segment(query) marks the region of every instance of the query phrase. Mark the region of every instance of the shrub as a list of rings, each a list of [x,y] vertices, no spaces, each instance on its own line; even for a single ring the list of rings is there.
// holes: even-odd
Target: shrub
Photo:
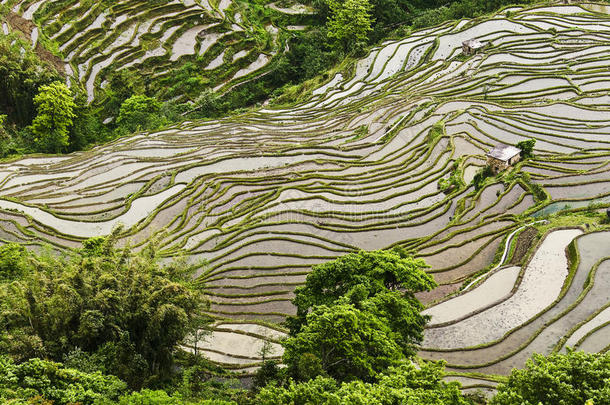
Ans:
[[[0,398],[4,401],[15,401],[29,400],[29,403],[44,403],[48,401],[57,404],[81,404],[85,405],[107,401],[115,401],[126,391],[127,385],[116,377],[104,375],[98,372],[94,373],[85,373],[74,369],[66,368],[60,363],[37,359],[31,359],[19,365],[15,364],[7,357],[0,357]]]
[[[610,403],[610,353],[600,354],[577,352],[569,349],[566,354],[553,353],[547,357],[536,353],[527,362],[525,369],[514,369],[509,377],[508,382],[499,386],[497,395],[491,400],[490,405],[505,405],[520,404],[527,405],[548,404],[581,405],[590,400],[595,404],[605,404]]]
[[[525,159],[525,158],[529,158],[533,157],[533,151],[536,143],[536,139],[531,139],[523,141],[522,141],[516,144],[517,148],[521,149],[521,157]]]
[[[167,123],[166,119],[160,112],[162,103],[154,98],[141,95],[133,95],[122,103],[117,120],[117,133],[120,135],[142,130],[153,130],[159,128]]]

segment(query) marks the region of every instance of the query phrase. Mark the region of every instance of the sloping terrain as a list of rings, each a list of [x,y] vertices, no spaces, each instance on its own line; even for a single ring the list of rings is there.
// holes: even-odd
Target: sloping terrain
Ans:
[[[259,360],[260,338],[277,342],[281,328],[275,324],[294,312],[292,289],[303,282],[311,266],[358,249],[372,250],[400,245],[424,258],[440,287],[421,298],[428,303],[443,300],[483,270],[506,263],[495,256],[506,249],[506,237],[542,208],[551,211],[563,205],[607,201],[610,189],[610,15],[603,5],[575,5],[504,10],[490,19],[447,23],[377,47],[351,71],[338,74],[313,92],[308,102],[282,109],[270,108],[214,121],[186,122],[159,132],[138,134],[92,150],[60,157],[31,157],[0,166],[0,238],[36,247],[47,242],[59,248],[78,245],[85,238],[105,233],[121,222],[125,225],[123,242],[138,245],[153,234],[159,241],[164,257],[185,252],[193,261],[206,260],[197,278],[207,286],[219,332],[200,347],[215,361],[248,372]],[[580,229],[551,231],[530,253],[522,267],[501,267],[469,293],[485,297],[461,296],[459,305],[448,305],[442,319],[427,330],[422,357],[447,359],[450,370],[502,375],[523,364],[532,352],[548,352],[567,343],[594,350],[607,350],[608,310],[608,232],[582,234]],[[537,140],[534,158],[518,165],[518,170],[499,179],[490,179],[477,191],[471,181],[485,162],[485,152],[498,143],[515,144],[530,137]],[[475,37],[490,45],[474,57],[461,56],[461,42]],[[438,181],[457,175],[466,183],[447,194],[439,190]],[[492,386],[496,383],[464,375],[455,377],[468,386]],[[564,247],[571,245],[573,261],[566,261]],[[82,79],[89,80],[96,62],[91,63]]]
[[[39,39],[58,47],[57,51],[63,56],[64,65],[57,68],[66,73],[69,82],[81,85],[87,92],[89,102],[104,97],[104,90],[108,84],[108,74],[126,69],[152,86],[156,86],[164,99],[172,98],[187,101],[185,94],[173,89],[178,78],[187,76],[196,82],[188,85],[219,91],[262,74],[273,57],[285,49],[285,40],[280,34],[280,28],[289,30],[289,26],[275,27],[270,23],[261,27],[242,15],[250,11],[244,5],[230,0],[210,1],[206,0],[102,1],[94,5],[85,1],[33,1],[1,0],[10,10],[4,30],[18,29],[26,34],[35,46]],[[285,15],[282,10],[268,9],[280,16]],[[291,22],[290,15],[286,17],[277,21]],[[292,20],[299,21],[298,16]]]

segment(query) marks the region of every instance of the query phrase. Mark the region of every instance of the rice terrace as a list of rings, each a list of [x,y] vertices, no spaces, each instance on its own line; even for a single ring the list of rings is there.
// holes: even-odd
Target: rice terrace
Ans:
[[[107,128],[119,127],[126,118],[119,98],[123,86],[160,101],[187,106],[152,130],[140,126],[79,148],[50,150],[16,149],[0,160],[0,240],[3,245],[20,244],[36,254],[58,256],[80,249],[88,239],[114,234],[117,246],[137,253],[152,245],[161,266],[180,260],[192,269],[193,287],[202,290],[208,305],[201,311],[210,321],[173,349],[209,359],[209,374],[250,387],[265,362],[274,361],[282,372],[285,339],[292,333],[286,320],[297,315],[294,290],[305,285],[312,268],[361,251],[394,251],[413,260],[422,259],[436,287],[414,292],[429,319],[416,346],[415,362],[444,360],[443,382],[460,382],[459,391],[479,404],[491,399],[514,369],[522,369],[533,355],[571,354],[573,350],[604,356],[610,348],[610,6],[607,2],[542,2],[503,6],[479,17],[450,19],[385,37],[306,80],[279,87],[263,99],[205,116],[201,113],[215,100],[238,100],[272,82],[273,74],[294,51],[295,39],[316,28],[317,3],[220,0],[122,1],[117,2],[2,0],[3,36],[55,69],[61,80]],[[587,397],[590,404],[610,403],[610,378],[605,377],[606,397]],[[180,85],[183,76],[192,78],[191,88]],[[1,102],[0,116],[14,111]],[[315,403],[283,400],[268,403]],[[361,378],[367,385],[382,380]]]

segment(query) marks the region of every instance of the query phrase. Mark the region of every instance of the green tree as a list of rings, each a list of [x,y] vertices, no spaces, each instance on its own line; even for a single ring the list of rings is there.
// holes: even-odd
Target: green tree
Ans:
[[[69,145],[69,131],[76,116],[74,110],[76,107],[71,91],[64,83],[57,81],[47,85],[41,86],[39,92],[34,98],[34,102],[37,107],[37,114],[31,126],[31,130],[34,137],[34,143],[38,151],[60,153]]]
[[[401,349],[404,356],[409,357],[416,355],[416,345],[423,340],[423,331],[426,324],[429,320],[428,316],[420,315],[425,308],[415,297],[409,296],[404,296],[403,293],[396,291],[389,291],[380,293],[367,299],[358,302],[354,302],[355,306],[372,314],[389,327],[395,334],[394,338]]]
[[[47,403],[62,404],[79,404],[86,405],[96,403],[110,403],[117,400],[127,389],[126,384],[115,377],[104,375],[98,372],[94,373],[86,373],[73,369],[65,368],[62,364],[38,359],[31,359],[21,364],[16,364],[9,358],[0,355],[0,399],[2,403],[25,404],[43,404]]]
[[[157,129],[167,122],[160,112],[163,104],[154,98],[141,95],[133,95],[124,101],[121,106],[119,111],[119,115],[117,119],[118,130],[119,136],[141,130],[152,130]]]
[[[350,295],[353,303],[379,294],[393,291],[398,292],[396,296],[404,299],[417,310],[423,309],[413,293],[430,290],[436,286],[434,279],[423,270],[428,267],[422,259],[416,259],[408,255],[393,251],[361,251],[340,257],[333,261],[314,266],[308,275],[304,286],[297,288],[293,302],[297,308],[297,315],[288,319],[287,324],[290,328],[293,335],[297,333],[305,320],[306,316],[314,306],[323,305],[330,305],[343,296]],[[425,323],[425,319],[422,315],[416,314],[420,318],[416,323]]]
[[[360,379],[366,381],[373,381],[379,373],[383,371],[403,358],[403,353],[395,338],[395,334],[390,328],[388,324],[370,312],[362,311],[356,308],[344,298],[334,305],[330,306],[323,305],[314,307],[311,313],[307,315],[307,321],[298,334],[289,338],[283,342],[285,349],[283,360],[295,374],[303,355],[313,355],[320,360],[321,367],[328,375],[341,381]],[[307,376],[297,376],[302,378]]]
[[[172,395],[191,400],[204,399],[216,400],[220,404],[230,403],[249,404],[247,398],[249,392],[235,386],[242,386],[229,378],[234,375],[228,373],[219,366],[200,356],[195,356],[190,353],[182,352],[178,354],[181,367],[180,371],[172,387],[176,389]],[[212,378],[225,375],[225,378]],[[191,365],[186,365],[185,360]]]
[[[265,360],[261,365],[259,369],[255,372],[253,380],[253,384],[254,388],[258,388],[263,387],[267,385],[272,382],[276,382],[281,380],[281,371],[279,367],[277,362],[273,360]]]
[[[595,404],[610,404],[610,353],[600,354],[580,352],[569,350],[566,354],[553,353],[547,357],[536,353],[527,362],[525,369],[514,369],[509,377],[508,382],[499,386],[497,395],[491,400],[490,405],[510,405],[514,404],[531,405],[553,405],[557,404],[568,405],[580,405],[590,400]]]
[[[397,367],[392,367],[374,384],[355,381],[339,384],[331,378],[319,376],[315,379],[300,383],[292,381],[285,387],[268,386],[260,391],[254,402],[261,405],[298,404],[339,405],[365,404],[378,405],[397,405],[401,404],[420,405],[466,405],[471,403],[461,395],[459,382],[444,383],[442,379],[444,375],[443,363],[429,363],[425,362],[416,367],[412,364],[403,364]]]
[[[88,104],[86,93],[78,92],[75,97],[76,107],[74,111],[76,115],[74,122],[69,135],[69,146],[68,151],[73,151],[80,150],[91,144],[108,141],[111,137],[111,131],[105,126],[100,118],[98,107],[94,107]]]
[[[5,244],[0,246],[0,281],[12,281],[20,278],[30,270],[31,266],[27,259],[28,259],[29,255],[26,249],[21,245],[14,243]]]
[[[517,148],[521,149],[521,157],[524,158],[529,158],[533,157],[533,151],[536,143],[536,139],[531,139],[523,141],[522,141],[516,144]]]
[[[61,79],[57,72],[47,63],[43,62],[31,49],[30,45],[16,35],[0,36],[0,114],[7,114],[7,123],[14,124],[21,128],[30,124],[34,118],[35,110],[33,100],[40,87]]]
[[[371,11],[373,7],[368,0],[327,0],[330,13],[326,24],[328,37],[335,40],[342,45],[345,50],[349,50],[353,49],[354,45],[359,42],[366,42],[368,33],[372,30],[371,26],[372,22]]]
[[[207,304],[200,288],[195,285],[190,276],[192,269],[181,259],[163,267],[158,264],[154,243],[138,253],[115,249],[114,243],[118,231],[107,238],[95,238],[85,242],[83,249],[65,257],[31,255],[32,269],[18,281],[0,285],[0,349],[20,361],[32,356],[44,356],[56,360],[69,359],[76,364],[85,364],[89,367],[111,371],[134,387],[138,387],[152,378],[162,378],[171,374],[174,353],[187,335],[207,320],[202,314]],[[94,357],[73,354],[76,347]]]

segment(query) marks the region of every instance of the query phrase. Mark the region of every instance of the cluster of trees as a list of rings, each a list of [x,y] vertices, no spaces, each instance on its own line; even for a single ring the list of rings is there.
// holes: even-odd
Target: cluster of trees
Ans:
[[[153,385],[172,378],[175,352],[185,339],[199,329],[205,328],[210,319],[203,315],[207,304],[201,289],[194,284],[190,277],[192,268],[182,260],[176,260],[171,265],[160,266],[156,257],[154,242],[136,254],[128,248],[118,250],[115,245],[117,231],[108,237],[88,239],[78,251],[59,256],[50,252],[39,255],[33,254],[20,245],[10,244],[0,247],[0,294],[0,353],[19,363],[36,357],[64,363],[81,371],[110,373],[120,378],[133,388]]]
[[[535,147],[536,141],[535,139],[529,139],[527,140],[521,141],[517,143],[516,147],[522,150],[520,154],[523,159],[530,158],[534,157],[533,152]]]
[[[87,104],[87,97],[83,90],[74,86],[70,88],[65,84],[65,80],[51,64],[38,57],[28,44],[15,35],[0,35],[0,158],[15,155],[38,152],[47,153],[63,153],[83,149],[89,145],[103,142],[140,130],[150,130],[157,129],[179,119],[177,107],[137,93],[124,84],[120,87],[129,89],[125,94],[113,94],[105,108],[94,107]],[[114,116],[117,120],[107,125],[103,123],[103,116]]]
[[[534,405],[540,404],[593,405],[610,404],[610,353],[598,354],[572,351],[568,349],[567,354],[554,353],[546,357],[535,353],[528,361],[524,369],[514,369],[505,384],[500,385],[496,396],[490,401],[490,405],[511,405],[515,404]]]
[[[320,376],[304,382],[296,382],[292,380],[285,386],[270,385],[262,389],[256,397],[256,403],[263,405],[296,404],[318,404],[322,405],[343,404],[368,404],[391,405],[396,404],[431,405],[468,405],[472,402],[463,396],[457,383],[446,383],[441,380],[444,375],[442,363],[424,363],[416,365],[409,363],[404,363],[399,366],[391,367],[378,377],[377,381],[372,383],[355,380],[340,383],[332,378]]]
[[[210,320],[203,315],[208,305],[200,286],[191,280],[192,268],[179,259],[163,267],[158,263],[154,241],[138,252],[115,246],[119,229],[109,236],[88,239],[81,248],[61,255],[48,251],[38,255],[17,244],[0,245],[0,402],[11,404],[94,404],[149,405],[360,404],[464,405],[477,403],[461,393],[458,382],[444,382],[443,362],[425,362],[414,357],[427,317],[421,315],[422,306],[413,294],[436,286],[425,270],[425,263],[398,250],[354,253],[314,267],[304,286],[297,289],[294,301],[298,313],[287,321],[291,334],[283,343],[285,368],[268,359],[257,373],[252,390],[246,390],[225,381],[228,375],[202,358],[184,351],[181,346],[206,330]],[[494,405],[525,404],[604,404],[610,400],[610,353],[599,355],[570,351],[546,357],[535,355],[523,370],[515,370],[490,403]]]

